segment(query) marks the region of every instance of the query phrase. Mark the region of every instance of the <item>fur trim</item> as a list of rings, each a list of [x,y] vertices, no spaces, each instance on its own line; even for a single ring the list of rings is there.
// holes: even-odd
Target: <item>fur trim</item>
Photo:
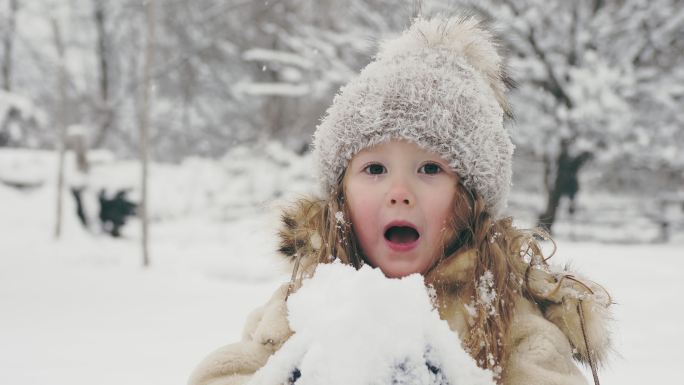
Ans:
[[[470,280],[477,262],[477,254],[476,250],[472,249],[451,257],[441,262],[426,275],[425,282],[432,285],[450,286]]]
[[[322,244],[322,240],[318,232],[320,216],[323,209],[324,202],[298,202],[291,207],[284,209],[281,215],[281,219],[282,225],[278,233],[280,240],[278,252],[293,266],[298,258],[300,258],[300,271],[308,271],[318,263],[317,256]]]

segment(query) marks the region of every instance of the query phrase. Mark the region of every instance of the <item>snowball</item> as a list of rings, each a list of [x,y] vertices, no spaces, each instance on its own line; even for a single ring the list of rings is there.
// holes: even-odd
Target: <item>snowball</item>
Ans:
[[[363,384],[412,384],[416,385],[439,384],[493,385],[492,373],[476,366],[475,362],[463,349],[458,337],[439,316],[433,306],[421,275],[416,274],[400,279],[387,279],[380,270],[365,266],[358,270],[339,263],[318,266],[315,276],[306,280],[301,288],[288,299],[289,322],[294,334],[253,377],[250,384],[295,384],[299,385],[320,384],[334,385]]]

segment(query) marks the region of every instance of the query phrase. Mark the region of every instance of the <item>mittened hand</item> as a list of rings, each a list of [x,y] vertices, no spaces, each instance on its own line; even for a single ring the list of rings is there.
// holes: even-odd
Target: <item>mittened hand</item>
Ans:
[[[219,348],[206,357],[195,369],[189,378],[188,385],[229,385],[240,384],[248,380],[252,374],[264,365],[272,353],[262,345],[251,341],[243,341]]]
[[[242,341],[222,347],[213,352],[201,362],[190,377],[188,385],[234,385],[246,383],[256,371],[265,365],[271,355],[290,337],[292,333],[288,325],[287,314],[287,307],[285,301],[288,285],[286,284],[278,289],[267,303],[250,314],[243,332]]]
[[[287,305],[285,299],[287,292],[288,284],[284,284],[277,290],[269,301],[262,307],[254,311],[249,317],[247,324],[248,325],[243,332],[243,340],[249,340],[261,345],[272,352],[277,351],[287,339],[292,335],[287,318]]]

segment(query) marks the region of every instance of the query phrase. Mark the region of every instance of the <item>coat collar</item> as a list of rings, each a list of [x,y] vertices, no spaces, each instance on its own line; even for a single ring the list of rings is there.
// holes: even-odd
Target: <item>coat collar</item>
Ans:
[[[470,281],[472,279],[472,275],[477,263],[477,251],[474,249],[466,249],[450,256],[438,262],[437,265],[428,272],[425,277],[425,284],[437,286],[451,286]]]

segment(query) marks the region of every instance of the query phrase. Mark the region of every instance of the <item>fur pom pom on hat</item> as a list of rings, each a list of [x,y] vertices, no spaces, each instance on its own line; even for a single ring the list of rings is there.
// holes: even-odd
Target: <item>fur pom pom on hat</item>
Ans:
[[[492,33],[473,17],[455,17],[447,19],[418,19],[400,37],[383,43],[375,60],[365,67],[358,76],[339,91],[313,136],[314,153],[324,195],[330,193],[353,156],[363,149],[394,139],[407,140],[441,156],[460,177],[466,187],[473,189],[484,198],[491,216],[497,218],[506,206],[511,183],[513,145],[503,125],[503,117],[511,112],[506,98],[507,78]]]

